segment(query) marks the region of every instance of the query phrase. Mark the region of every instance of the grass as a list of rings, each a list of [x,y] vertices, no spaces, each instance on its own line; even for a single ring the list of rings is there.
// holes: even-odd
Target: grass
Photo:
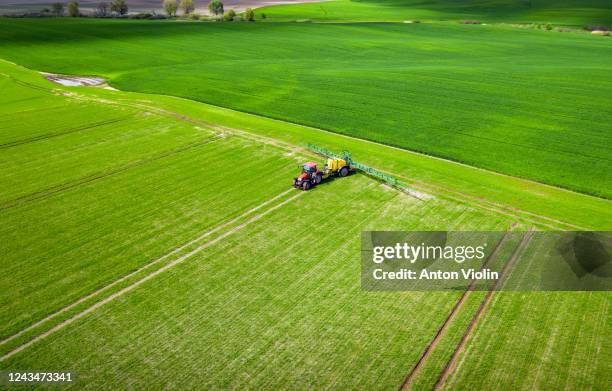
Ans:
[[[159,387],[256,388],[397,388],[459,295],[453,293],[363,292],[359,286],[359,232],[371,229],[504,229],[515,220],[521,228],[567,229],[575,225],[606,230],[611,224],[609,201],[310,128],[173,97],[56,86],[27,70],[0,60],[2,132],[3,147],[0,174],[3,209],[0,214],[1,292],[1,335],[5,337],[129,273],[212,228],[239,218],[214,236],[221,239],[0,363],[2,369],[69,368],[78,374],[77,388],[150,388],[153,378]],[[463,360],[465,368],[451,376],[447,387],[504,385],[526,390],[534,385],[597,388],[606,382],[608,294],[498,295]],[[335,149],[349,148],[357,159],[390,172],[427,196],[423,201],[389,189],[361,175],[330,182],[275,209],[271,205],[256,222],[239,215],[286,190],[298,162],[307,158],[298,147],[310,141]],[[21,344],[134,282],[171,262],[174,257],[102,294],[17,340]],[[465,312],[422,376],[418,384],[431,384],[469,314]],[[522,358],[536,356],[539,348],[557,355],[543,366]],[[499,375],[504,363],[523,375],[518,381]],[[226,137],[187,148],[199,140],[210,140],[221,131]],[[183,255],[205,242],[198,240],[175,255]],[[174,113],[191,117],[196,123],[179,120]],[[579,336],[596,343],[572,344]],[[2,355],[17,345],[2,345]],[[78,128],[113,120],[114,124]],[[525,344],[522,336],[529,335],[535,343]],[[488,347],[494,334],[495,351]],[[108,173],[103,179],[87,180]]]
[[[55,98],[56,108],[28,118],[33,127],[55,127],[60,136],[17,145],[3,150],[1,175],[3,208],[0,234],[3,238],[2,266],[6,273],[3,280],[0,336],[4,337],[37,318],[81,296],[95,287],[112,280],[185,241],[196,232],[213,226],[239,212],[254,206],[285,188],[296,163],[293,159],[269,154],[269,149],[245,141],[225,139],[210,142],[212,132],[158,115],[138,113],[134,109],[74,101],[39,92],[42,98]],[[4,78],[3,85],[11,92],[3,97],[9,110],[3,115],[9,122],[17,103],[29,111],[35,107],[33,100],[21,100],[20,93],[29,94],[33,91]],[[93,118],[99,121],[109,118],[124,118],[112,127],[87,128],[73,133],[62,132],[61,128],[72,129]],[[244,175],[243,168],[256,160],[259,169],[275,174],[263,176]],[[81,116],[57,116],[63,110],[78,111]]]
[[[423,1],[419,0],[338,0],[327,2],[263,7],[257,13],[265,13],[269,20],[289,20],[360,21],[448,20],[480,20],[485,22],[546,23],[569,25],[601,24],[608,25],[612,23],[612,8],[609,2],[604,0],[567,0],[563,1],[547,0],[468,0],[464,1],[442,0]]]
[[[497,387],[504,389],[563,388],[605,390],[612,380],[608,369],[601,359],[611,354],[610,340],[601,333],[610,325],[609,292],[584,292],[570,293],[562,292],[532,293],[506,292],[496,296],[487,315],[469,342],[458,362],[458,366],[447,380],[445,387],[449,389],[477,388],[482,389]]]
[[[234,24],[88,20],[6,20],[2,20],[0,55],[34,69],[73,74],[95,74],[105,76],[119,89],[179,96],[389,144],[602,197],[612,197],[612,180],[601,172],[611,171],[609,156],[611,113],[608,100],[612,87],[607,78],[606,60],[610,55],[607,38],[581,34],[532,31],[495,26],[468,26],[452,24]]]
[[[70,363],[91,388],[103,387],[102,381],[138,387],[145,385],[150,370],[163,374],[158,381],[184,387],[197,382],[207,387],[242,387],[275,388],[287,383],[299,387],[335,386],[343,388],[365,384],[385,388],[398,384],[405,369],[419,352],[411,347],[423,345],[454,294],[371,294],[359,291],[359,230],[369,227],[445,226],[448,218],[494,228],[505,224],[483,214],[442,202],[423,203],[392,192],[360,175],[319,188],[319,193],[309,193],[269,215],[263,220],[203,251],[179,266],[51,337],[5,362],[9,367]],[[413,215],[441,216],[437,219],[405,219]],[[106,351],[115,351],[112,361],[102,359]],[[324,200],[329,203],[325,209],[311,206]],[[142,361],[156,362],[153,366],[135,364]],[[139,340],[137,350],[127,341]]]

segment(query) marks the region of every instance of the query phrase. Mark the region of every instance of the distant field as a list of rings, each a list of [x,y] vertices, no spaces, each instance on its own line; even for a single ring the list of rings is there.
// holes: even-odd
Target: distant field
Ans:
[[[611,62],[610,39],[587,34],[532,31],[502,27],[447,24],[327,24],[323,25],[273,23],[235,24],[78,20],[2,20],[0,24],[0,56],[35,69],[61,73],[105,76],[119,89],[175,95],[356,136],[608,198],[612,197],[612,179],[601,173],[611,172],[612,108],[609,104],[612,87],[607,64]]]
[[[373,21],[436,20],[479,20],[487,22],[535,23],[550,23],[567,25],[602,24],[607,25],[612,24],[612,3],[606,0],[467,0],[460,1],[447,0],[338,0],[313,4],[305,4],[286,6],[265,7],[260,10],[272,20],[302,20]]]

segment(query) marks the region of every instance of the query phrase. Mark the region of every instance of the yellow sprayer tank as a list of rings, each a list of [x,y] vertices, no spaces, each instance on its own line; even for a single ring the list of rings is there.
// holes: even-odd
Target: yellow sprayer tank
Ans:
[[[337,173],[341,168],[347,165],[345,160],[343,159],[334,159],[328,158],[327,161],[326,165],[328,170],[329,170],[333,173]]]

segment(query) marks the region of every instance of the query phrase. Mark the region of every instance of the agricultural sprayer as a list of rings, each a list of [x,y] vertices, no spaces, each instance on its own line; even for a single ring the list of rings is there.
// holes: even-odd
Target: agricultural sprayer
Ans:
[[[319,184],[324,180],[333,176],[346,177],[350,172],[358,170],[363,172],[392,186],[398,187],[400,182],[395,178],[363,164],[353,161],[349,151],[343,151],[340,153],[335,153],[324,148],[313,144],[308,144],[307,148],[312,151],[327,158],[323,168],[319,170],[316,163],[310,162],[305,163],[301,168],[301,172],[299,176],[294,178],[293,185],[296,188],[307,190]]]

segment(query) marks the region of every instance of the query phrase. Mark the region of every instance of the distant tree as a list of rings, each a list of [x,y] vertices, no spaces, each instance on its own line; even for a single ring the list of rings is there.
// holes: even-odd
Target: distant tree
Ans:
[[[224,12],[224,8],[223,3],[219,0],[213,0],[208,4],[208,8],[211,14],[216,15],[222,15]]]
[[[119,14],[120,15],[124,15],[128,13],[128,8],[127,4],[125,0],[112,0],[110,7],[111,12],[114,12]]]
[[[52,9],[54,14],[58,16],[59,16],[63,15],[64,11],[64,4],[59,2],[57,2],[52,4]]]
[[[76,1],[72,0],[67,3],[67,7],[68,15],[71,17],[75,17],[79,16],[79,3]]]
[[[96,7],[95,16],[102,17],[103,17],[107,16],[108,12],[108,3],[104,2],[100,2]]]
[[[232,8],[224,13],[223,17],[225,21],[234,21],[236,14],[234,10]]]
[[[260,16],[261,19],[264,20],[267,18],[266,14],[264,13],[263,12]]]
[[[245,11],[245,20],[251,22],[255,20],[255,15],[254,11],[250,8],[247,8]]]
[[[185,15],[187,15],[194,11],[195,7],[194,6],[193,0],[180,0],[179,6],[183,11]]]
[[[178,8],[177,0],[164,0],[163,3],[163,7],[168,16],[175,16]]]

